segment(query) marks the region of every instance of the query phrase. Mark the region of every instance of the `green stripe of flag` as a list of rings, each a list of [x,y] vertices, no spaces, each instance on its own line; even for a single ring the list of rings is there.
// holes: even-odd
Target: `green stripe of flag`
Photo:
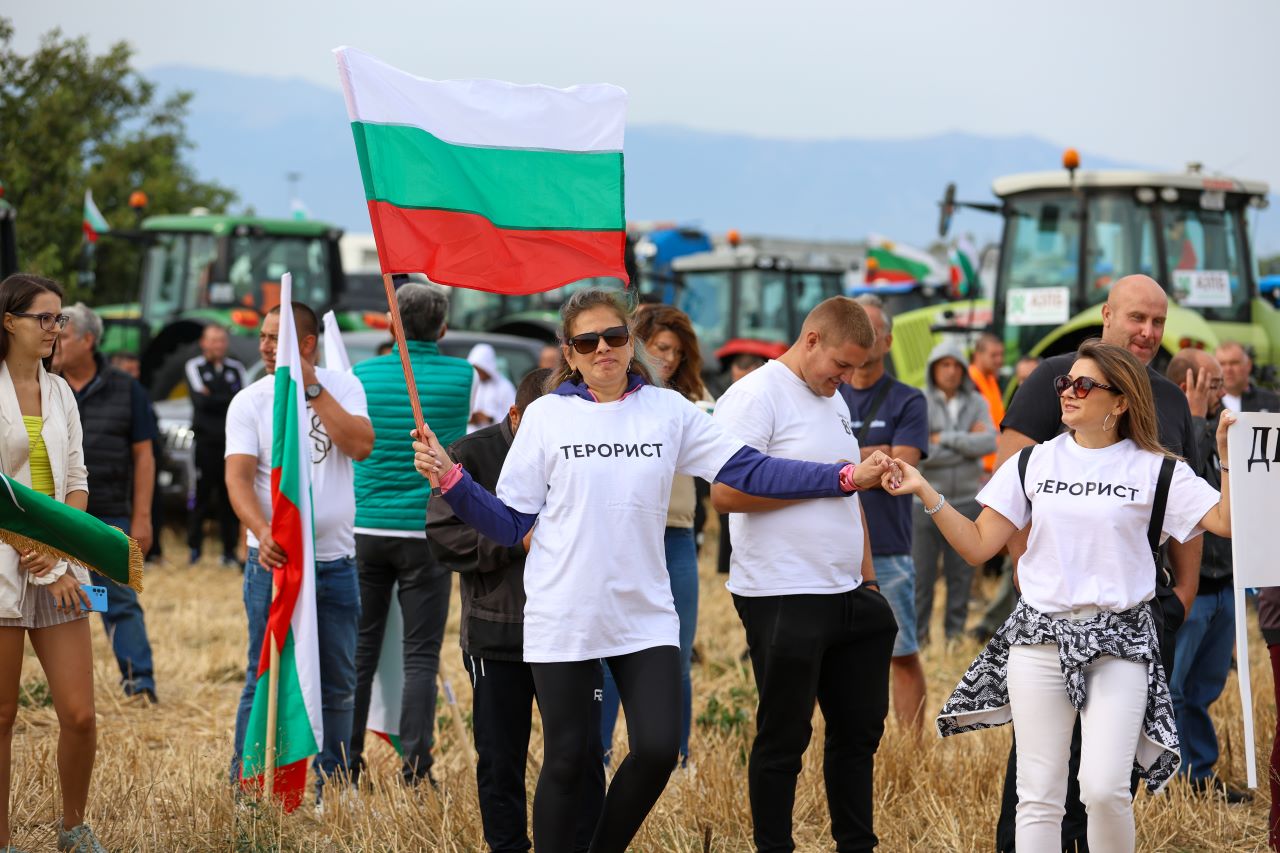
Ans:
[[[448,143],[417,127],[354,122],[352,126],[367,200],[384,201],[403,208],[431,208],[480,214],[501,228],[596,230],[621,230],[626,226],[623,205],[623,161],[621,152],[571,152],[462,146]]]
[[[281,369],[275,372],[275,399],[272,457],[272,468],[281,470],[279,492],[297,508],[301,509],[298,457],[298,413],[294,404],[297,387],[293,381],[289,365],[280,365]]]
[[[277,720],[276,768],[282,767],[315,754],[319,751],[304,700],[297,667],[293,632],[289,631],[279,657]],[[264,773],[268,692],[265,671],[257,686],[246,731],[242,775],[247,779]]]

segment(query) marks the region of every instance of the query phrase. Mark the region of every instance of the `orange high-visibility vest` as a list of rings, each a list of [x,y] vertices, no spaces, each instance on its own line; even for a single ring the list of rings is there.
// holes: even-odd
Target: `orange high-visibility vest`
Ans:
[[[978,369],[976,365],[970,364],[969,373],[978,390],[987,402],[993,423],[998,435],[1005,412],[1002,393],[996,376],[988,376]],[[984,469],[989,473],[993,472],[997,455],[993,453],[983,458]]]

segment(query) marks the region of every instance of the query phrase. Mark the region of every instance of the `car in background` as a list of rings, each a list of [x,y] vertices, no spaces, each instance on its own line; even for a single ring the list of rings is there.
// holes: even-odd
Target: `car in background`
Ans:
[[[157,482],[166,508],[191,510],[194,506],[196,474],[194,459],[194,434],[192,428],[192,408],[189,398],[184,396],[156,402],[155,407],[161,439],[161,453],[157,463]],[[499,370],[516,386],[528,372],[536,368],[544,343],[540,340],[504,334],[449,330],[439,342],[441,353],[464,359],[477,343],[488,343],[495,349]],[[342,332],[343,344],[353,365],[375,356],[380,346],[390,344],[392,338],[388,331],[361,330]],[[259,379],[265,374],[264,364],[260,361],[248,368],[250,383]],[[323,353],[323,340],[317,348]]]

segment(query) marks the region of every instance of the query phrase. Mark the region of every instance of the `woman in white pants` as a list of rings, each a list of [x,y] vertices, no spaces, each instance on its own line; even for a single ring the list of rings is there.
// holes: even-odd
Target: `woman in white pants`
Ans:
[[[949,543],[971,564],[980,564],[1000,551],[1015,531],[1034,523],[1016,576],[1022,595],[1019,605],[967,672],[938,717],[939,731],[945,735],[1013,722],[1017,738],[1016,847],[1023,851],[1059,850],[1071,734],[1078,712],[1082,729],[1080,793],[1088,812],[1088,843],[1094,853],[1133,850],[1135,834],[1129,783],[1135,762],[1152,790],[1159,790],[1176,769],[1179,759],[1176,726],[1148,602],[1154,597],[1156,574],[1148,534],[1160,474],[1169,457],[1158,443],[1152,393],[1145,369],[1126,349],[1090,341],[1082,345],[1069,376],[1059,376],[1055,383],[1067,432],[1031,451],[1022,474],[1017,457],[1006,460],[977,498],[984,508],[975,523],[954,510],[914,469],[899,460],[885,477],[886,490],[917,495]],[[1160,534],[1184,541],[1206,531],[1230,537],[1229,500],[1175,459]],[[1222,460],[1227,458],[1226,434],[1235,417],[1224,412],[1216,438]]]

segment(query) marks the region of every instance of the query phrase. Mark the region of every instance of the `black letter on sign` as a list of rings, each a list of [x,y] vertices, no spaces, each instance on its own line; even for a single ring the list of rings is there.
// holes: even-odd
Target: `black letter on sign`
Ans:
[[[1247,472],[1251,472],[1254,463],[1261,463],[1269,473],[1271,461],[1267,457],[1271,427],[1254,427],[1253,428],[1253,444],[1247,464]]]

